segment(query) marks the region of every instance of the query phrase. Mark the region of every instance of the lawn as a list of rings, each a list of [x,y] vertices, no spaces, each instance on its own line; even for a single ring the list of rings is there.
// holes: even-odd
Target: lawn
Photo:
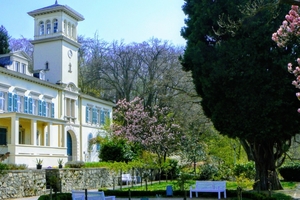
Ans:
[[[123,191],[128,191],[130,187],[130,191],[153,191],[155,194],[155,191],[166,191],[167,186],[172,186],[173,191],[179,190],[178,182],[176,181],[165,181],[158,182],[157,181],[152,183],[152,185],[150,181],[147,185],[147,190],[144,181],[142,185],[138,184],[134,186],[133,187],[129,186],[129,188],[127,186],[123,185],[122,188]],[[290,200],[293,198],[281,191],[272,191],[272,197],[275,197],[276,199],[285,200]],[[285,190],[295,189],[297,185],[295,182],[281,182],[281,183]],[[238,185],[236,182],[228,181],[227,180],[226,185],[227,190],[231,191],[235,191]],[[196,181],[190,180],[185,186],[185,190],[188,191],[190,186],[194,185]],[[252,189],[251,185],[248,185],[248,187],[243,189],[245,190],[243,191],[247,191],[251,192],[253,190]],[[120,186],[117,186],[115,189],[120,191]],[[243,200],[250,200],[249,198],[243,197]],[[229,199],[238,199],[233,197]],[[268,192],[267,191],[266,196],[268,196]]]
[[[164,180],[160,182],[160,183],[156,181],[151,184],[151,182],[148,182],[147,187],[147,191],[164,190],[166,190],[167,185],[171,185],[174,191],[175,190],[179,190],[179,186],[177,182],[178,181],[166,181]],[[144,191],[146,190],[146,186],[144,181],[142,185],[142,186],[139,184],[129,188],[132,191]],[[296,183],[294,182],[281,182],[282,185],[284,189],[295,189],[296,185]],[[226,188],[229,190],[236,190],[237,186],[238,186],[237,182],[227,181],[226,184]],[[195,181],[187,181],[189,182],[185,185],[185,189],[188,190],[190,186],[194,185],[195,183]],[[247,190],[252,190],[252,188],[251,184],[248,184],[246,188],[243,189]],[[118,187],[115,189],[118,189],[119,185]]]

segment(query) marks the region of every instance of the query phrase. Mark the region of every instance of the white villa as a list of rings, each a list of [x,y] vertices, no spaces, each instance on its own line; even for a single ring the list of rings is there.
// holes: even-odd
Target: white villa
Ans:
[[[100,146],[96,144],[89,148],[88,141],[99,134],[104,137],[105,133],[102,128],[107,117],[112,118],[113,103],[92,97],[81,93],[78,87],[78,60],[77,56],[80,45],[77,41],[77,30],[78,22],[85,20],[83,16],[68,6],[58,4],[57,0],[54,5],[28,12],[34,19],[34,40],[31,41],[34,46],[33,67],[35,73],[30,73],[28,69],[29,58],[24,52],[14,52],[0,56],[0,154],[10,153],[3,163],[26,164],[31,168],[36,167],[36,159],[43,159],[43,168],[58,166],[58,159],[63,159],[65,164],[68,161],[99,161],[98,154]]]

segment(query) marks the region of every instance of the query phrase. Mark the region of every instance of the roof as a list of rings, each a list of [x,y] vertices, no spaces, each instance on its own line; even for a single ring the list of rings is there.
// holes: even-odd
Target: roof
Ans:
[[[79,13],[73,9],[66,5],[61,5],[57,3],[57,0],[53,5],[38,9],[32,11],[27,13],[34,18],[35,16],[60,11],[64,12],[69,15],[76,19],[78,21],[83,21],[84,19],[84,17]]]
[[[4,57],[0,57],[0,66],[4,66],[3,67],[7,65],[11,65],[12,63],[11,59],[10,61],[10,56],[6,56]]]

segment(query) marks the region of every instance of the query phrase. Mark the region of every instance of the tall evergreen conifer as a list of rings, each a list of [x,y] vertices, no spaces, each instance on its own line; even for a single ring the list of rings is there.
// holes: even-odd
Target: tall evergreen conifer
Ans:
[[[8,42],[10,38],[7,31],[6,31],[5,27],[1,25],[0,28],[0,54],[5,54],[10,52],[9,47],[9,42]]]
[[[225,0],[186,0],[182,10],[187,15],[186,26],[182,30],[182,35],[187,41],[187,46],[182,61],[184,70],[191,71],[197,92],[202,98],[202,105],[206,115],[211,119],[215,127],[220,133],[233,138],[239,138],[245,149],[249,159],[255,160],[256,174],[256,182],[254,189],[260,190],[277,189],[282,189],[275,169],[284,162],[285,154],[289,148],[292,137],[299,132],[299,121],[300,117],[297,111],[299,104],[295,95],[296,91],[291,84],[293,76],[287,72],[286,65],[290,60],[295,60],[299,50],[297,46],[290,46],[284,49],[279,49],[271,39],[272,33],[277,30],[290,6],[281,4],[276,4],[271,1]],[[253,6],[255,2],[260,2],[257,7]]]

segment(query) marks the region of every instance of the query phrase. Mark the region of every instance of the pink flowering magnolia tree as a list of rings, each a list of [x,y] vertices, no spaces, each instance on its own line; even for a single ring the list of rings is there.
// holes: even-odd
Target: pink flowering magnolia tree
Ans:
[[[127,102],[125,99],[118,102],[114,113],[113,135],[116,136],[126,138],[130,142],[141,146],[145,150],[155,153],[158,157],[158,165],[161,167],[167,156],[176,151],[179,147],[179,142],[182,138],[182,134],[180,130],[180,126],[174,123],[174,118],[172,113],[170,113],[168,108],[160,108],[157,106],[155,106],[151,109],[146,110],[143,105],[144,105],[143,100],[138,97],[131,101],[132,102]]]
[[[299,6],[293,5],[292,4],[291,9],[287,15],[286,14],[285,19],[282,23],[282,24],[277,31],[277,32],[273,33],[272,38],[272,40],[276,42],[278,46],[279,47],[283,48],[287,46],[288,42],[294,39],[300,39],[300,11]],[[296,78],[292,83],[296,88],[300,89],[300,58],[298,58],[297,61],[297,66],[295,67],[294,68],[292,63],[288,63],[287,67],[289,72],[293,74]],[[297,92],[296,95],[299,100],[300,100],[300,92]],[[298,108],[298,112],[300,113],[300,108]]]

